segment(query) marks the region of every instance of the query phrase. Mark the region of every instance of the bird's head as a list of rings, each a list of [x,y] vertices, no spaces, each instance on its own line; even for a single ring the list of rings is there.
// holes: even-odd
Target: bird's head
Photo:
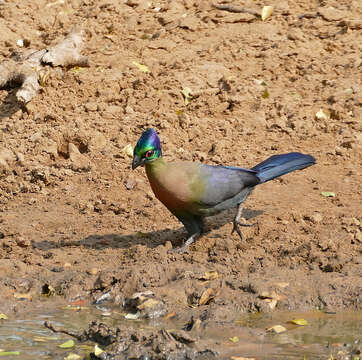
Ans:
[[[133,170],[137,168],[138,166],[142,166],[155,160],[162,156],[162,152],[161,147],[160,140],[155,130],[150,128],[143,132],[134,149],[132,167]]]

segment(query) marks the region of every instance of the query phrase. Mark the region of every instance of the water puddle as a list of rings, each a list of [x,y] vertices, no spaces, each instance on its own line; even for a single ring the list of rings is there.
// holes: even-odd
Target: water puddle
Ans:
[[[206,326],[198,335],[203,342],[220,353],[220,359],[229,359],[233,356],[260,359],[327,359],[337,349],[348,354],[352,353],[354,348],[360,346],[355,342],[362,339],[362,312],[348,312],[328,314],[322,312],[290,313],[259,314],[236,316],[235,324],[218,324]],[[70,349],[58,348],[61,344],[71,339],[68,335],[52,332],[43,326],[46,320],[59,327],[80,332],[84,329],[88,329],[90,322],[97,319],[113,327],[125,322],[133,327],[143,328],[182,328],[183,324],[173,323],[168,320],[138,321],[125,320],[123,314],[115,309],[96,307],[92,306],[78,309],[60,307],[48,310],[44,307],[36,309],[25,317],[0,320],[0,350],[5,351],[18,351],[21,355],[6,355],[3,359],[20,359],[24,360],[37,359],[65,359],[71,352],[80,355],[82,359],[93,350],[95,344],[87,343],[80,343],[75,340],[75,345]],[[281,325],[287,329],[283,333],[266,333],[265,329],[277,325]],[[287,322],[293,319],[304,319],[309,323],[305,326],[292,325]],[[361,358],[357,355],[353,355],[347,359],[357,360]]]

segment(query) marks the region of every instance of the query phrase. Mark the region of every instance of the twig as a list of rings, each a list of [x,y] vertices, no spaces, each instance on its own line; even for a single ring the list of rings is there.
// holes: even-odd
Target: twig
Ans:
[[[62,333],[70,336],[75,338],[79,341],[82,342],[87,340],[88,338],[86,334],[85,333],[81,334],[73,332],[69,330],[64,330],[66,329],[59,328],[51,324],[50,322],[46,321],[44,322],[44,326],[50,330],[55,333]]]
[[[36,94],[39,89],[39,82],[40,70],[47,64],[54,66],[61,66],[65,67],[74,66],[89,66],[87,57],[80,54],[82,46],[82,37],[83,35],[81,30],[74,30],[60,43],[52,47],[38,51],[30,50],[14,59],[7,60],[0,64],[0,89],[11,84],[21,85],[16,94],[18,101],[25,104],[31,100]]]
[[[213,7],[217,9],[226,11],[234,13],[247,13],[253,15],[257,17],[261,17],[262,16],[258,12],[254,10],[241,7],[231,4],[212,4]]]

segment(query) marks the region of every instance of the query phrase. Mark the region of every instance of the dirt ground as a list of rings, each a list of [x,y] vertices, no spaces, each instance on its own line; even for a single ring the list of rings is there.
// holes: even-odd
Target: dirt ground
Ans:
[[[49,74],[36,97],[24,107],[15,100],[16,87],[0,89],[0,310],[21,312],[39,300],[49,284],[57,296],[67,301],[96,300],[106,293],[109,301],[122,305],[135,292],[151,291],[162,304],[161,314],[174,312],[186,318],[190,315],[221,321],[233,321],[235,312],[326,309],[362,309],[361,181],[362,29],[362,2],[358,0],[273,1],[274,14],[264,22],[252,12],[232,12],[215,8],[211,1],[66,0],[53,2],[42,0],[16,2],[1,0],[0,5],[0,63],[22,48],[17,45],[20,38],[30,48],[41,49],[59,42],[75,26],[82,26],[85,34],[83,54],[89,56],[90,68],[49,68]],[[186,233],[179,222],[155,199],[142,168],[132,172],[131,159],[123,149],[129,144],[133,146],[146,127],[154,127],[159,132],[166,160],[183,159],[208,163],[251,167],[273,154],[297,151],[314,155],[317,165],[260,186],[246,202],[245,217],[258,225],[244,230],[246,241],[231,233],[232,211],[208,219],[208,232],[185,254],[170,253],[170,247],[181,245]],[[264,2],[248,0],[226,3],[260,12]],[[69,142],[80,151],[73,156],[68,153]],[[142,72],[133,62],[148,66],[149,72]],[[185,98],[181,92],[188,87],[193,96]],[[334,198],[321,196],[324,191],[335,192]],[[322,108],[322,118],[315,117]]]

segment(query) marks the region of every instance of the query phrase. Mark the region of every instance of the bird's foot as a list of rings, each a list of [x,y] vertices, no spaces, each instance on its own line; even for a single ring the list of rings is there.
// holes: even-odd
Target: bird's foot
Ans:
[[[254,226],[257,224],[255,223],[249,224],[238,221],[234,221],[233,224],[233,228],[231,234],[235,233],[233,232],[237,232],[237,233],[242,240],[244,240],[244,236],[241,231],[239,227],[239,226],[248,227]]]
[[[183,253],[188,252],[189,248],[189,247],[200,235],[200,233],[195,233],[197,234],[194,234],[187,239],[183,246],[174,249],[171,251],[178,253]]]

